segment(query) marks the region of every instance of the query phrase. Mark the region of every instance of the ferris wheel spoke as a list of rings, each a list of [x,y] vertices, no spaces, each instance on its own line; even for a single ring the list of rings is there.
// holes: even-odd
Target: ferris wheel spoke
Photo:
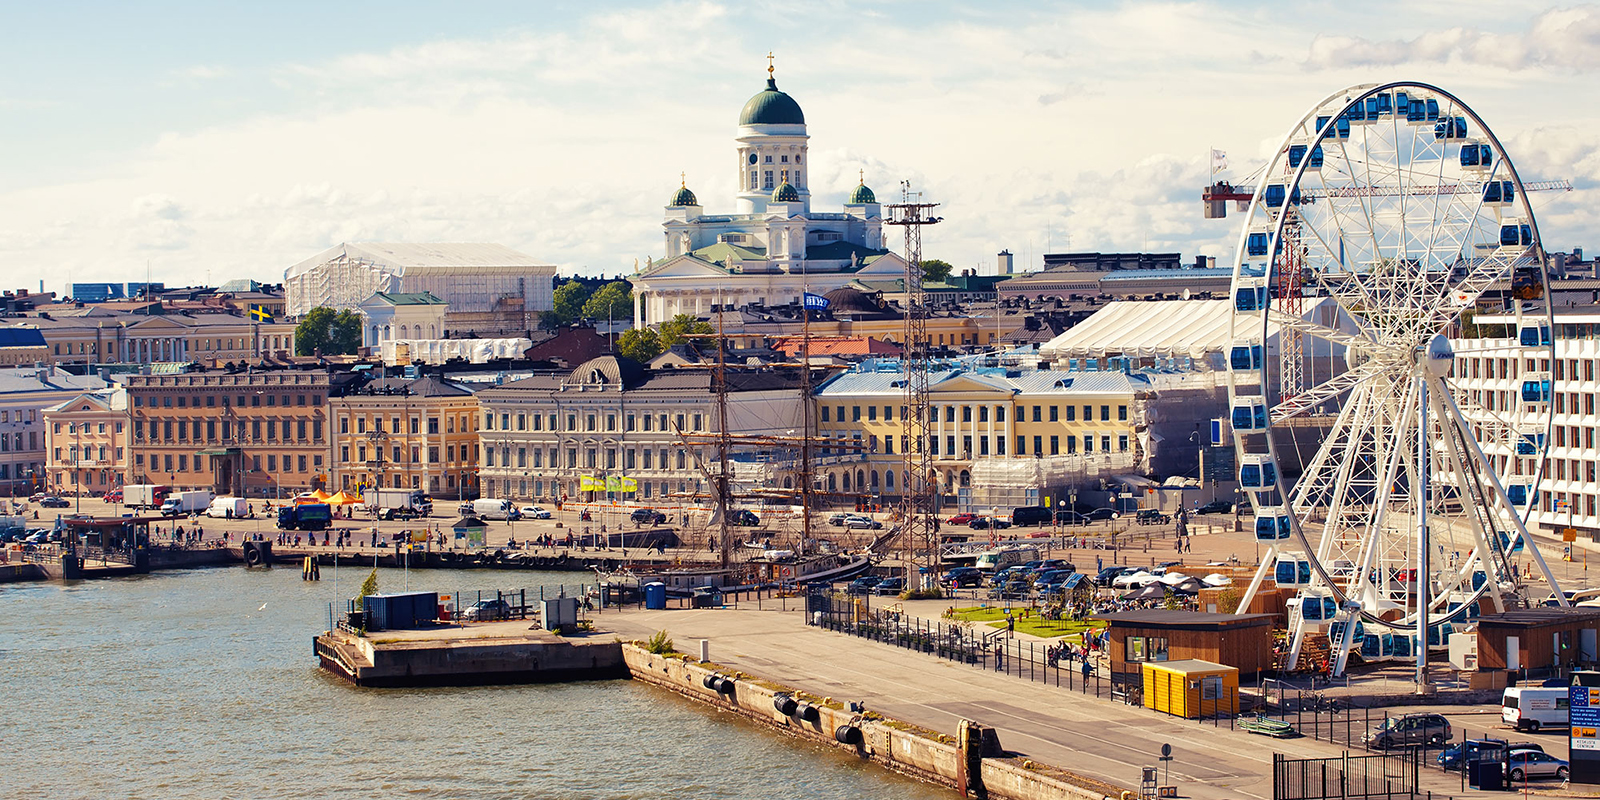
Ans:
[[[1285,400],[1273,407],[1271,414],[1272,423],[1277,424],[1312,411],[1323,404],[1333,400],[1353,387],[1388,368],[1380,362],[1369,361]]]

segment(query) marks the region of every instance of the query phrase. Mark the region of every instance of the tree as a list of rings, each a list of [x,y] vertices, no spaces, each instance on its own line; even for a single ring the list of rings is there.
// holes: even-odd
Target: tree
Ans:
[[[928,259],[921,262],[923,269],[925,282],[944,282],[952,272],[953,266],[947,262],[937,259]]]
[[[710,324],[687,314],[678,314],[668,321],[661,324],[659,339],[663,349],[693,339],[693,344],[699,347],[709,346],[712,340],[705,337],[715,332]]]
[[[589,289],[583,284],[575,280],[570,280],[555,290],[554,294],[553,309],[548,316],[553,317],[557,325],[571,324],[582,317],[584,306],[590,295]]]
[[[623,320],[631,318],[633,311],[633,296],[630,284],[624,281],[615,281],[605,285],[588,297],[582,308],[582,317],[593,320]]]
[[[361,345],[363,324],[360,316],[351,310],[336,311],[328,307],[317,307],[308,312],[297,325],[295,336],[297,355],[314,355],[319,352],[323,355],[343,355],[354,354]]]
[[[358,604],[365,596],[376,595],[378,591],[378,579],[376,571],[376,566],[359,587],[356,599]]]
[[[646,328],[632,328],[623,332],[618,338],[616,347],[618,353],[624,357],[643,363],[648,361],[661,353],[664,349],[659,335],[653,330]]]

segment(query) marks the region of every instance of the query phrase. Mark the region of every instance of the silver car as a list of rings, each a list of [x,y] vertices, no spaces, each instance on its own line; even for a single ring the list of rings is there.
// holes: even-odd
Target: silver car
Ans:
[[[1565,781],[1569,775],[1569,763],[1537,750],[1512,750],[1508,758],[1509,769],[1508,776],[1513,783],[1521,782],[1526,779],[1553,778]]]

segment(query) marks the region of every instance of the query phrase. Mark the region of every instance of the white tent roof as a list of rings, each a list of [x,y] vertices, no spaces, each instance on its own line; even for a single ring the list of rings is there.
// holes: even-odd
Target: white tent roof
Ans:
[[[1230,345],[1231,300],[1120,301],[1112,303],[1040,347],[1041,358],[1052,359],[1111,355],[1187,357],[1199,360],[1211,353],[1223,353]],[[1308,299],[1304,313],[1309,318],[1321,305],[1332,301],[1326,298]],[[1267,333],[1269,339],[1276,337],[1278,326],[1269,322]]]

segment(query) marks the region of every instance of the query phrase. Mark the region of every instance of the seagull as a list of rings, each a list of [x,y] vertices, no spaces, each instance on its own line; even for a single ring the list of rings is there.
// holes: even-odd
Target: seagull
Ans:
[[[267,603],[264,602],[258,609],[258,611],[262,611],[263,610],[267,607]]]

